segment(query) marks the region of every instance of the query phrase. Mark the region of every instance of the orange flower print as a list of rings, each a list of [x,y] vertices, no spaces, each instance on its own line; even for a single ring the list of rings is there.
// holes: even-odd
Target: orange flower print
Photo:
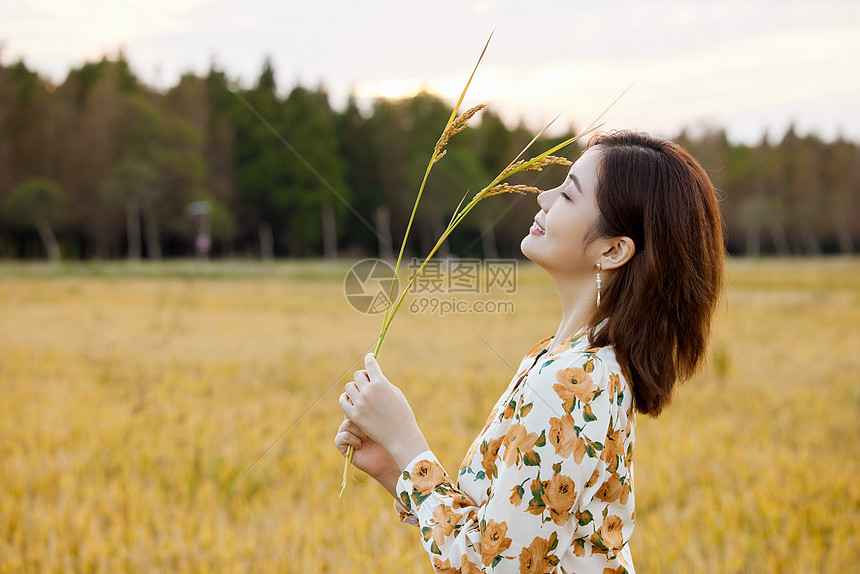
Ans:
[[[544,574],[553,567],[547,559],[547,553],[550,545],[548,540],[536,537],[528,547],[523,549],[519,555],[520,565],[520,574]]]
[[[435,572],[443,574],[457,574],[460,572],[460,568],[452,567],[449,560],[441,561],[438,557],[433,557],[433,567]]]
[[[488,442],[486,450],[483,455],[483,459],[481,465],[487,476],[492,476],[498,454],[500,448],[505,438],[504,436],[501,436]]]
[[[561,474],[556,474],[553,478],[548,481],[543,481],[545,491],[543,495],[543,500],[547,508],[550,512],[550,516],[553,522],[559,526],[564,526],[570,517],[570,511],[576,500],[577,496],[574,481],[568,476]]]
[[[482,574],[481,568],[469,560],[466,554],[463,554],[461,558],[461,568],[460,572],[463,574]]]
[[[509,499],[510,504],[515,507],[520,505],[522,502],[522,498],[525,491],[523,487],[519,485],[515,485],[511,490],[511,495]]]
[[[464,468],[471,465],[475,456],[478,452],[481,445],[480,434],[470,447],[469,451],[466,454],[460,468],[460,472]]]
[[[609,464],[616,460],[615,456],[624,456],[624,447],[620,430],[616,430],[613,432],[607,434],[607,439],[604,444],[604,448],[601,454],[601,460]]]
[[[467,496],[461,493],[455,492],[451,492],[451,507],[454,509],[472,507],[476,504]]]
[[[433,514],[433,518],[436,524],[433,528],[432,533],[433,539],[439,547],[444,543],[444,539],[452,533],[460,517],[450,508],[444,505],[439,505],[434,508]]]
[[[621,549],[623,544],[622,521],[620,517],[615,515],[608,515],[603,521],[599,529],[599,532],[604,546],[614,553]]]
[[[573,454],[576,464],[581,462],[586,451],[585,442],[577,436],[574,426],[575,422],[572,416],[568,412],[560,418],[554,417],[550,419],[550,427],[548,435],[549,442],[554,448],[557,455],[566,458]]]
[[[520,454],[524,454],[532,450],[540,438],[536,433],[528,433],[523,425],[517,423],[513,423],[504,437],[505,451],[503,457],[503,461],[508,467],[512,466],[519,461]]]
[[[578,510],[574,512],[574,516],[579,525],[583,526],[590,523],[594,521],[593,514],[587,509],[583,511]]]
[[[500,407],[498,404],[494,406],[492,411],[486,420],[481,432],[482,435],[496,418]]]
[[[429,495],[437,486],[445,482],[447,478],[445,471],[439,464],[433,461],[423,460],[414,465],[410,474],[411,480],[416,490],[423,496]]]
[[[618,474],[613,473],[609,477],[601,486],[595,495],[595,497],[604,502],[612,502],[619,501],[623,504],[626,504],[629,496],[629,490],[628,486],[622,483]]]
[[[571,348],[573,340],[571,339],[567,339],[560,342],[556,348],[549,354],[552,355],[560,354]]]
[[[485,528],[482,533],[481,544],[482,563],[486,566],[490,565],[496,557],[500,555],[510,547],[512,540],[506,537],[508,527],[506,522],[503,521],[498,523],[491,519],[486,522]]]
[[[575,398],[586,404],[592,400],[595,390],[595,386],[590,376],[584,369],[577,367],[568,368],[560,370],[556,375],[556,383],[552,386],[558,397],[562,399],[565,409],[569,412],[573,406]]]
[[[621,387],[621,383],[619,375],[610,371],[609,382],[607,390],[609,396],[611,401],[615,400],[617,393]]]
[[[534,345],[528,352],[526,356],[528,358],[533,358],[537,356],[544,348],[546,348],[550,341],[552,337],[546,337]]]

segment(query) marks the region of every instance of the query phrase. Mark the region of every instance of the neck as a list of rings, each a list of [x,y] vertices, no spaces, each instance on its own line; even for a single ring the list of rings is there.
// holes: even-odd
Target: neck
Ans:
[[[596,285],[593,277],[573,278],[568,277],[562,278],[554,277],[562,308],[562,318],[557,331],[550,346],[550,350],[585,327],[596,309]]]

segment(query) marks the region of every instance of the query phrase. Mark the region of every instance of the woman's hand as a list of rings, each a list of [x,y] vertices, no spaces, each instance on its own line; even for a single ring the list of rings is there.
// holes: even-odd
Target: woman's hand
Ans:
[[[379,482],[391,495],[396,497],[396,485],[400,470],[393,458],[384,448],[370,438],[356,425],[350,419],[345,419],[339,428],[334,440],[336,447],[346,457],[347,447],[351,445],[354,449],[353,462],[354,466],[366,473]]]
[[[413,413],[403,393],[386,379],[372,353],[365,356],[366,370],[354,372],[354,381],[347,384],[339,402],[340,406],[347,418],[371,440],[388,452],[400,471],[416,456],[429,448],[418,426]]]

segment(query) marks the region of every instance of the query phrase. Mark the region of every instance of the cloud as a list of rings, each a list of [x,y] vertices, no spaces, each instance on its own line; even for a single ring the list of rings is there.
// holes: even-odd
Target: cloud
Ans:
[[[188,16],[205,5],[207,0],[77,0],[73,2],[62,0],[30,0],[26,2],[15,2],[4,8],[2,15],[4,26],[3,36],[16,52],[35,62],[38,68],[44,62],[73,59],[79,62],[94,59],[141,39],[162,35],[176,35],[188,30],[195,24]]]
[[[526,8],[511,0],[439,0],[431,5],[410,0],[361,3],[333,0],[323,3],[290,3],[272,0],[108,0],[5,0],[0,8],[0,39],[7,40],[4,62],[21,53],[40,72],[60,81],[69,68],[123,48],[133,67],[143,80],[166,88],[188,69],[203,74],[212,60],[245,85],[254,82],[266,55],[272,58],[282,90],[298,82],[308,85],[324,83],[338,104],[352,88],[363,96],[408,94],[424,88],[453,100],[459,93],[490,29],[497,33],[470,92],[470,102],[487,101],[513,123],[523,117],[536,126],[562,112],[561,125],[589,123],[633,81],[636,86],[606,115],[609,123],[671,132],[688,123],[707,121],[749,126],[758,116],[762,124],[821,117],[825,107],[829,124],[841,122],[860,138],[860,119],[851,101],[860,98],[860,79],[851,66],[860,56],[860,4],[846,0],[795,1],[759,0],[716,2],[693,0],[688,2],[612,0],[584,5],[560,0],[550,0]]]

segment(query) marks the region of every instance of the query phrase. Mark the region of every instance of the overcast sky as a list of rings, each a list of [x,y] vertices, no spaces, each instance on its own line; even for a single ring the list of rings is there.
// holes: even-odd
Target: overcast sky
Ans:
[[[455,100],[491,30],[496,32],[472,87],[468,104],[485,101],[512,123],[523,118],[533,127],[561,113],[560,125],[586,127],[632,83],[632,87],[605,116],[606,128],[640,128],[671,136],[682,128],[725,127],[733,140],[753,143],[767,133],[779,138],[792,121],[801,133],[815,132],[828,140],[840,134],[860,142],[860,3],[856,0],[639,1],[625,0],[523,2],[479,0],[421,2],[408,0],[290,2],[265,0],[1,0],[0,37],[4,65],[20,59],[54,81],[61,82],[70,68],[122,49],[140,79],[162,88],[174,85],[182,72],[205,73],[213,61],[242,84],[250,85],[258,75],[265,57],[271,56],[282,92],[299,83],[311,87],[324,83],[338,108],[351,90],[363,97],[404,95],[425,88]]]

